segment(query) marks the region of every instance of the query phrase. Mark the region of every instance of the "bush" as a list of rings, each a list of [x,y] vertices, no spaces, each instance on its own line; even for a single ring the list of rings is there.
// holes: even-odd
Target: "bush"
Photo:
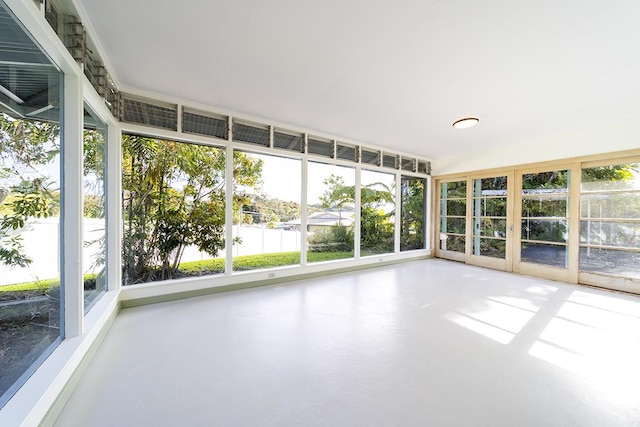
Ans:
[[[345,226],[335,225],[324,231],[318,231],[308,239],[309,247],[309,252],[338,252],[353,251],[354,245],[354,234],[352,229]]]

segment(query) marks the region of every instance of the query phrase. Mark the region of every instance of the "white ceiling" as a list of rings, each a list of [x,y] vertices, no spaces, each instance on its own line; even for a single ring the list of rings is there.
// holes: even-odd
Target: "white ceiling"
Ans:
[[[154,0],[82,0],[81,4],[119,86],[127,91],[142,90],[286,123],[346,139],[373,144],[434,159],[580,129],[640,111],[640,0],[541,0],[537,1],[493,0],[390,1],[372,0],[230,0],[158,2]],[[450,126],[454,120],[472,114],[482,119],[477,127],[459,131]]]

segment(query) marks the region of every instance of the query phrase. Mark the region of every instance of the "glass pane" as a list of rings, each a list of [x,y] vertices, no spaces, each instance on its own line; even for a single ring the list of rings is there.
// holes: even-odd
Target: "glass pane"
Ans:
[[[225,222],[225,151],[218,148],[131,135],[123,135],[122,143],[123,231],[123,284],[128,285],[147,282],[213,274],[224,272]],[[262,165],[234,152],[234,174],[236,181],[248,186],[257,184]]]
[[[568,204],[567,196],[547,196],[541,197],[523,196],[522,205],[522,217],[566,217]]]
[[[502,238],[506,238],[506,220],[502,219],[480,218],[474,218],[474,236],[488,236]]]
[[[529,219],[522,219],[521,224],[522,225],[521,238],[525,240],[532,240],[554,242],[568,242],[568,228],[566,220],[551,220]]]
[[[506,198],[501,197],[497,198],[486,197],[484,198],[474,198],[474,216],[483,216],[502,217],[506,217]]]
[[[636,218],[640,217],[640,193],[636,192],[623,192],[621,193],[608,194],[604,193],[588,194],[583,194],[581,198],[581,218]]]
[[[582,169],[581,191],[587,191],[621,190],[630,189],[640,189],[638,182],[638,171],[640,171],[640,163],[626,164],[604,166],[592,168],[586,168]]]
[[[487,238],[475,238],[473,251],[474,255],[479,255],[492,257],[497,258],[505,258],[506,241],[502,240]]]
[[[240,182],[240,177],[236,176],[234,197],[233,262],[233,271],[242,271],[300,264],[301,232],[300,228],[301,168],[301,160],[274,156],[236,151],[234,155],[246,162],[260,167],[260,171],[250,181],[246,181],[246,176],[242,178],[245,182]]]
[[[1,1],[0,15],[2,23],[0,57],[0,102],[0,198],[0,317],[0,409],[59,342],[62,336],[61,319],[63,315],[60,282],[61,236],[60,232],[61,214],[61,132],[60,123],[62,99],[62,75],[50,62]]]
[[[466,197],[466,181],[456,181],[454,182],[445,182],[441,183],[441,198],[450,198],[459,197],[463,198]]]
[[[455,216],[466,216],[466,199],[455,199],[451,200],[441,201],[441,215],[446,216],[444,215]]]
[[[610,246],[624,248],[636,248],[640,249],[640,223],[597,221],[581,221],[581,227],[580,238],[581,244]]]
[[[360,230],[361,238],[360,242],[361,256],[394,252],[395,197],[395,176],[391,174],[361,170],[361,225]]]
[[[507,187],[507,176],[499,176],[496,177],[477,179],[474,180],[474,196],[478,196],[497,195],[506,195]],[[482,194],[478,194],[479,191]]]
[[[554,190],[568,189],[569,177],[569,171],[565,170],[560,170],[558,171],[551,171],[532,174],[522,174],[522,189],[526,192],[536,192],[536,190],[543,193],[550,190],[551,194],[559,192]]]
[[[84,118],[83,147],[83,195],[84,199],[83,226],[84,231],[83,244],[84,303],[85,311],[89,309],[92,303],[106,291],[106,197],[105,193],[106,161],[106,124],[99,119],[92,111],[85,106]]]
[[[425,220],[426,198],[426,180],[422,178],[416,178],[401,176],[401,225],[400,250],[402,251],[425,248],[425,230],[426,224]]]
[[[466,218],[459,218],[441,217],[440,221],[441,225],[440,231],[443,232],[459,234],[465,234],[466,228]]]
[[[640,279],[640,253],[615,250],[590,248],[580,248],[580,270],[585,271],[610,274]]]
[[[526,242],[522,242],[521,247],[521,261],[526,262],[542,264],[558,267],[565,268],[567,267],[567,250],[566,246],[560,245],[552,245]]]
[[[441,235],[440,244],[440,250],[446,250],[464,253],[465,251],[465,237],[463,236],[449,235],[445,234]]]
[[[307,242],[308,247],[307,258],[308,263],[347,258],[352,258],[354,254],[354,237],[355,183],[355,168],[345,167],[313,162],[308,162],[308,182],[307,195],[308,199],[307,214],[307,229],[308,233]]]

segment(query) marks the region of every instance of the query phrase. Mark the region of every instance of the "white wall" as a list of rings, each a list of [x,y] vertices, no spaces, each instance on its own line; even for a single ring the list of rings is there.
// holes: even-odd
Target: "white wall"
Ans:
[[[636,149],[640,148],[640,113],[635,113],[616,121],[598,124],[588,128],[537,139],[527,139],[525,135],[522,140],[506,146],[488,149],[480,147],[463,155],[438,159],[433,162],[433,175],[440,175],[467,172],[493,168],[512,166],[547,161]]]

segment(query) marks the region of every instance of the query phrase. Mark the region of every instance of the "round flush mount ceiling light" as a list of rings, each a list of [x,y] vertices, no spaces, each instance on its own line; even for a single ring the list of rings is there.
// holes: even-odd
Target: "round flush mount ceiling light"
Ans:
[[[453,127],[459,129],[464,129],[472,127],[479,123],[479,119],[475,117],[465,117],[467,118],[462,118],[458,120],[457,120],[453,123]]]

